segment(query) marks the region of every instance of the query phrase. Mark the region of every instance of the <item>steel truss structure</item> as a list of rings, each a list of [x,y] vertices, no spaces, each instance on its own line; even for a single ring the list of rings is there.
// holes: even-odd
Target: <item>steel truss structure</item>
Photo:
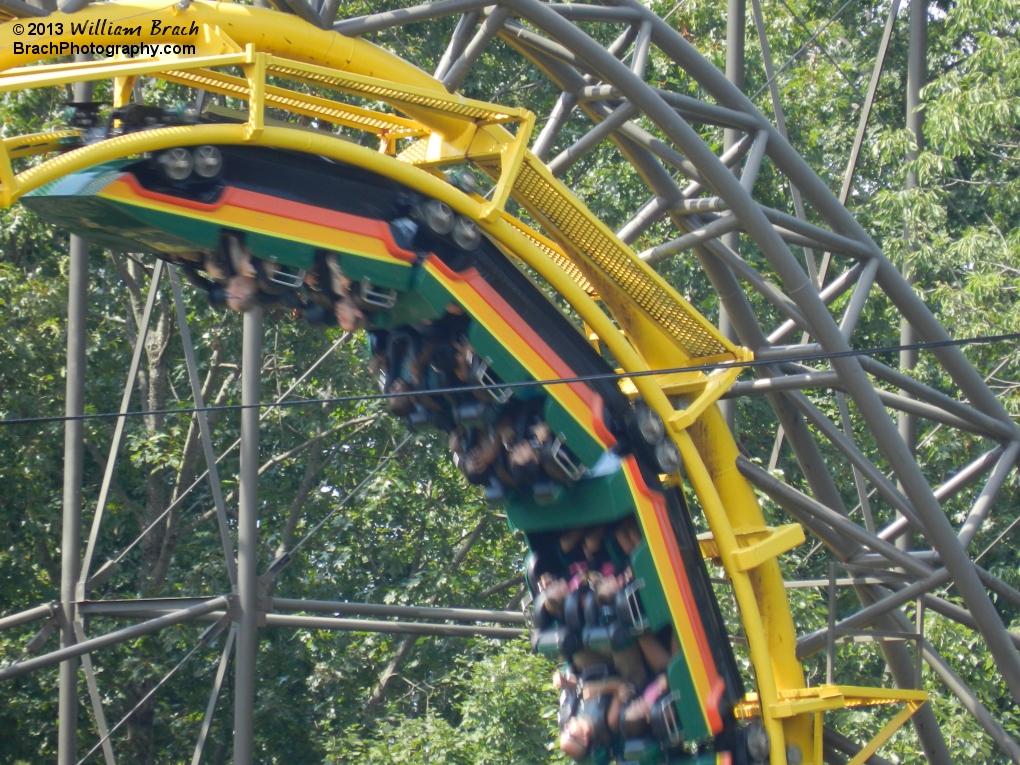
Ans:
[[[743,715],[760,717],[771,738],[771,762],[873,761],[876,749],[910,718],[929,762],[949,764],[950,755],[918,679],[908,641],[881,643],[896,689],[805,686],[800,660],[832,644],[835,634],[872,626],[891,634],[915,631],[902,608],[911,601],[980,632],[1014,701],[1020,701],[1020,637],[1005,627],[988,594],[1020,607],[1020,593],[974,562],[969,549],[1020,455],[1020,431],[958,347],[945,345],[931,352],[960,395],[955,398],[869,357],[839,357],[813,367],[796,361],[806,353],[850,351],[859,319],[871,301],[887,300],[904,319],[903,337],[936,343],[950,339],[909,283],[845,207],[899,3],[893,2],[841,193],[836,196],[788,143],[760,2],[751,0],[775,107],[774,123],[742,91],[744,0],[730,0],[730,47],[726,74],[714,67],[676,29],[635,0],[589,5],[522,0],[443,0],[336,22],[337,1],[274,0],[275,9],[191,0],[170,7],[154,0],[126,0],[93,6],[74,0],[53,13],[16,0],[1,0],[0,11],[13,20],[0,27],[0,92],[113,79],[118,104],[128,102],[136,78],[152,77],[248,102],[246,123],[160,128],[86,145],[15,172],[12,159],[61,151],[70,131],[4,138],[0,152],[0,200],[5,206],[49,182],[97,163],[171,146],[246,143],[318,154],[369,169],[441,200],[472,219],[562,295],[627,372],[698,364],[718,358],[698,346],[700,324],[673,309],[653,265],[678,256],[696,258],[718,295],[733,341],[729,358],[766,360],[752,381],[736,381],[740,370],[633,378],[634,393],[661,415],[684,458],[688,478],[713,532],[702,551],[722,565],[739,605],[758,689],[742,706]],[[235,653],[234,763],[251,763],[258,629],[266,625],[424,634],[517,636],[524,617],[512,613],[260,600],[257,569],[261,313],[245,314],[242,368],[241,467],[236,546],[228,528],[212,439],[204,412],[196,413],[201,436],[232,592],[187,600],[111,602],[88,599],[120,560],[94,567],[94,554],[124,428],[119,418],[85,552],[80,553],[83,422],[67,421],[61,600],[0,619],[0,629],[46,620],[31,649],[59,628],[62,648],[0,669],[0,680],[60,662],[60,765],[75,764],[78,660],[85,674],[107,762],[115,758],[89,655],[97,650],[184,621],[210,622],[204,642],[229,629],[193,762],[198,764],[231,652]],[[27,66],[40,57],[14,54],[13,19],[48,15],[48,20],[118,19],[140,14],[169,23],[196,22],[202,30],[195,55]],[[796,635],[776,558],[804,540],[803,526],[844,566],[877,572],[852,579],[863,609],[811,634]],[[559,180],[572,165],[608,140],[647,183],[649,198],[616,233],[592,215]],[[457,94],[490,45],[506,45],[562,91],[549,116],[468,99]],[[728,402],[744,396],[766,396],[782,427],[776,444],[788,443],[810,489],[802,492],[738,453],[723,416]],[[941,486],[932,486],[914,456],[917,419],[973,434],[991,446]],[[433,77],[362,39],[367,35],[449,16],[459,18]],[[85,245],[71,247],[66,415],[84,412]],[[918,639],[923,660],[1010,759],[1020,763],[1020,747],[928,642]],[[824,711],[862,705],[903,703],[903,710],[863,748],[822,726]],[[335,137],[276,125],[265,117],[268,107],[379,137],[379,153]],[[493,178],[492,196],[480,201],[457,193],[430,171],[467,161]],[[756,179],[766,157],[794,191],[794,215],[756,201]],[[703,99],[663,90],[646,82],[652,56],[680,68],[705,94]],[[910,104],[916,104],[924,73],[924,5],[912,3]],[[127,411],[164,265],[156,263],[120,410]],[[850,465],[865,524],[852,519],[841,487],[823,459],[823,444]],[[176,273],[169,274],[196,407],[203,407],[196,362]],[[984,486],[961,527],[954,529],[942,505],[981,479]],[[143,620],[110,634],[89,637],[81,626],[87,613]],[[752,488],[770,498],[800,523],[766,528]],[[661,219],[671,221],[677,235],[637,254],[629,246]],[[592,122],[589,133],[551,157],[563,126],[578,113]],[[889,473],[866,454],[849,414],[852,403]],[[749,294],[758,292],[785,320],[777,326],[762,326]],[[874,495],[900,515],[883,529],[874,527],[869,504]],[[619,36],[605,48],[578,24],[616,24]],[[805,392],[831,390],[841,417],[833,421]],[[753,241],[772,271],[767,276],[740,254],[740,241]],[[695,127],[724,128],[726,147],[717,155]],[[504,211],[511,197],[540,224],[540,234]],[[292,614],[297,612],[414,618],[412,623]],[[932,593],[951,582],[964,600],[964,609]],[[923,550],[896,544],[910,534],[924,540]],[[464,626],[424,624],[422,619],[467,621]],[[331,99],[308,92],[307,84],[331,91]],[[360,105],[366,98],[387,105],[383,110]],[[642,307],[640,316],[624,310],[631,300]],[[849,293],[838,316],[829,307]]]

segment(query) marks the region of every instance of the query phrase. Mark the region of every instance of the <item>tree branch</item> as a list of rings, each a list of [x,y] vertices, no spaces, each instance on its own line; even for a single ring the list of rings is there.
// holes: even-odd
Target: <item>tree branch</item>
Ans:
[[[396,652],[381,674],[366,704],[366,709],[370,710],[378,706],[385,698],[387,688],[391,680],[399,671],[411,653],[418,640],[418,636],[409,635],[402,640]],[[439,578],[443,579],[456,572],[474,545],[479,539],[490,516],[486,512],[458,549],[449,565]],[[433,605],[439,600],[440,590],[436,590],[425,604]]]

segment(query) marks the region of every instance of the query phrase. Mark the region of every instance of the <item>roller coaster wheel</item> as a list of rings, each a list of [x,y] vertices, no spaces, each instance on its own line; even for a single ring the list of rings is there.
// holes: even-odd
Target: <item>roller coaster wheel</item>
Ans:
[[[478,248],[482,239],[482,235],[477,225],[472,221],[460,215],[456,220],[452,228],[452,238],[455,244],[465,251],[472,251]]]
[[[175,147],[160,153],[157,158],[157,162],[165,177],[172,182],[179,182],[187,180],[192,174],[195,169],[195,163],[194,156],[187,148]]]
[[[210,180],[216,178],[222,170],[223,166],[223,159],[222,154],[219,149],[214,146],[207,145],[200,146],[193,150],[193,157],[194,171],[196,175],[203,179]]]
[[[456,220],[453,210],[446,204],[438,200],[428,200],[419,206],[419,215],[423,223],[433,232],[441,236],[445,236],[453,230]]]

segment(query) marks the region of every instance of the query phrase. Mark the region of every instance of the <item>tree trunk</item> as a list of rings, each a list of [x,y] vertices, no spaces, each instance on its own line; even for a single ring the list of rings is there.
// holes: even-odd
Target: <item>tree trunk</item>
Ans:
[[[381,674],[366,704],[366,710],[372,710],[384,701],[388,684],[398,672],[411,654],[420,636],[408,635],[402,641],[393,657]],[[486,513],[458,549],[443,575],[449,575],[458,569],[470,550],[480,537],[489,518]],[[435,605],[439,599],[441,591],[437,589],[426,602],[428,606]]]

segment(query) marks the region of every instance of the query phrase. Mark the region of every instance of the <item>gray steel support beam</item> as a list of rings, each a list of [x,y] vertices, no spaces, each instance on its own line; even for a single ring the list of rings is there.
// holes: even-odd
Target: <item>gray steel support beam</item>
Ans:
[[[882,38],[878,48],[869,86],[861,112],[857,130],[845,172],[839,197],[840,202],[845,204],[848,199],[852,187],[860,152],[862,147],[889,45],[895,25],[896,17],[900,7],[900,0],[892,0]]]
[[[888,407],[895,409],[901,412],[909,413],[916,417],[922,417],[931,421],[941,423],[960,430],[973,433],[994,439],[993,433],[974,424],[970,421],[947,412],[941,408],[918,400],[914,398],[876,387],[876,393],[881,401]]]
[[[232,626],[229,631],[217,670],[213,685],[201,725],[192,760],[190,765],[200,765],[204,748],[213,719],[218,699],[227,671],[236,636],[236,627]]]
[[[194,607],[177,611],[104,635],[87,640],[35,658],[16,663],[0,669],[0,681],[14,678],[35,670],[69,660],[75,660],[78,656],[152,633],[166,627],[188,621],[194,621],[209,613],[226,608],[229,600],[225,597],[217,597]]]
[[[563,151],[547,164],[550,171],[556,176],[560,176],[564,173],[586,154],[592,150],[630,119],[637,114],[637,110],[631,103],[625,103],[616,109],[608,116],[572,145]]]
[[[79,613],[84,615],[120,617],[157,616],[190,608],[207,603],[212,597],[188,598],[164,598],[113,600],[100,600],[86,601],[79,603]]]
[[[801,343],[800,344],[780,345],[774,345],[770,347],[761,349],[760,353],[756,354],[758,360],[788,361],[821,354],[825,351],[819,343]]]
[[[759,41],[777,129],[784,138],[789,140],[784,111],[780,99],[777,80],[760,1],[752,0],[752,11]],[[805,262],[811,282],[819,289],[825,278],[820,279],[813,249],[810,244],[805,244]],[[790,182],[790,188],[797,220],[806,220],[803,202],[799,189]]]
[[[588,85],[597,80],[588,64],[566,47],[544,36],[537,34],[514,20],[508,20],[499,34],[505,40],[511,37],[519,41],[535,52],[551,58],[574,69],[574,75],[579,72],[591,76],[583,81]],[[580,97],[585,92],[585,88],[579,88],[573,91]],[[615,94],[615,98],[620,98],[619,94]]]
[[[484,51],[489,42],[499,31],[503,24],[510,16],[510,9],[498,5],[493,12],[487,17],[472,39],[465,48],[461,56],[454,60],[442,81],[443,86],[451,93],[457,90],[462,84],[471,68]]]
[[[48,15],[47,11],[25,2],[21,0],[3,0],[0,3],[0,9],[17,18],[36,18]]]
[[[927,78],[927,22],[928,6],[922,2],[910,2],[909,7],[909,32],[906,110],[906,128],[912,135],[917,150],[908,151],[907,162],[915,161],[924,146],[923,128],[924,118],[922,107],[921,92]],[[915,455],[917,446],[917,416],[905,410],[899,414],[898,426],[899,433],[911,455]],[[918,335],[906,317],[902,317],[900,327],[900,345],[912,345],[917,343]],[[900,370],[909,371],[916,367],[918,356],[917,349],[905,348],[899,354]],[[908,284],[913,284],[915,279],[908,255],[902,266],[903,276]],[[906,191],[919,187],[919,179],[916,170],[908,170],[906,184]],[[898,538],[897,543],[902,549],[910,549],[912,545],[911,534],[906,534]],[[916,250],[909,228],[905,233],[908,243],[908,251]],[[902,391],[903,395],[910,396],[909,391]]]
[[[429,635],[460,637],[481,636],[502,639],[514,639],[528,635],[526,630],[504,627],[489,627],[372,620],[274,614],[266,614],[266,627],[293,627],[306,629],[348,631],[353,632],[374,632],[398,634]]]
[[[575,22],[602,22],[633,23],[640,22],[641,15],[625,8],[603,7],[578,3],[550,3],[550,7],[562,16]]]
[[[434,74],[435,78],[441,81],[448,71],[452,62],[461,56],[481,15],[480,10],[474,10],[463,14],[455,27],[447,46]]]
[[[127,420],[126,416],[134,393],[137,376],[148,333],[152,312],[158,296],[164,262],[157,259],[154,265],[147,297],[137,335],[132,357],[119,408],[119,413],[106,463],[106,467],[98,498],[87,545],[76,587],[76,596],[80,601],[88,598],[87,586],[93,558],[102,524]]]
[[[56,603],[49,603],[9,615],[0,619],[0,631],[19,626],[46,618],[51,618],[57,614],[60,606]]]
[[[703,197],[692,199],[683,199],[674,204],[670,211],[676,215],[684,215],[723,212],[728,210],[724,201],[716,197]]]
[[[751,395],[760,395],[788,390],[801,390],[813,388],[832,388],[838,386],[838,376],[833,372],[820,371],[816,373],[809,373],[768,378],[762,378],[753,381],[737,382],[724,394],[722,398],[734,398]]]
[[[697,180],[702,180],[695,165],[689,161],[687,157],[677,151],[668,143],[660,139],[632,122],[625,122],[619,129],[619,133],[643,148],[649,151],[664,162],[691,178]],[[685,125],[680,116],[670,109],[669,113]],[[713,152],[712,159],[719,160]]]
[[[702,86],[723,107],[740,111],[758,119],[760,129],[770,130],[769,155],[779,171],[784,173],[797,186],[819,214],[836,232],[860,241],[872,248],[873,255],[881,258],[877,280],[888,296],[915,328],[925,342],[950,342],[949,335],[861,226],[845,208],[811,167],[758,111],[748,97],[728,83],[725,76],[667,23],[649,13],[653,23],[653,41],[662,52],[668,55]],[[959,347],[948,345],[931,350],[963,392],[979,410],[1011,429],[1011,440],[1020,436],[1020,428],[1012,421],[1000,402],[966,358]],[[647,12],[638,0],[615,0],[617,5]]]
[[[236,590],[237,582],[237,569],[229,526],[217,464],[217,459],[213,448],[211,429],[209,425],[201,384],[198,374],[196,358],[176,266],[170,264],[170,279],[179,330],[195,407],[199,410],[194,413],[199,427],[200,437],[207,466],[206,472],[211,493],[214,501],[224,555],[224,560],[231,586]]]
[[[842,273],[821,290],[819,296],[824,304],[828,305],[838,298],[858,281],[863,272],[864,264],[859,262]],[[792,320],[787,320],[769,335],[767,339],[769,343],[777,343],[782,341],[799,326]]]
[[[430,20],[457,13],[465,13],[478,10],[492,4],[492,0],[439,0],[414,6],[342,20],[333,24],[333,30],[346,36],[359,36],[406,24]]]
[[[788,394],[807,419],[811,421],[853,465],[859,468],[864,475],[895,508],[904,513],[914,526],[923,527],[910,500],[851,442],[839,428],[813,405],[803,394],[792,392]],[[845,387],[845,377],[842,381]]]
[[[745,69],[746,5],[746,0],[727,0],[727,23],[725,72],[726,78],[737,90],[743,90]],[[718,324],[721,333],[731,340],[738,340],[738,335],[725,304],[720,301]],[[725,420],[730,429],[734,430],[736,406],[732,400],[719,401],[719,406]],[[735,230],[722,236],[722,244],[733,253],[739,254],[740,246],[740,234]],[[740,130],[728,128],[724,130],[724,150],[732,147],[743,137]]]
[[[844,312],[840,325],[840,330],[844,337],[849,340],[859,320],[872,287],[879,263],[877,259],[870,259],[864,271],[859,279],[849,302]]]
[[[60,595],[61,617],[61,647],[66,650],[72,650],[76,641],[74,630],[76,590],[81,560],[82,489],[84,441],[84,422],[80,419],[67,419],[64,425],[64,447]],[[88,272],[88,243],[77,236],[71,236],[69,250],[69,268],[66,369],[65,382],[65,415],[72,418],[81,416],[84,412],[84,384],[86,356],[86,319]],[[77,752],[78,675],[75,655],[62,662],[59,672],[58,723],[58,765],[75,765]]]
[[[772,282],[766,279],[750,264],[726,244],[724,239],[713,241],[708,239],[700,243],[701,248],[718,258],[733,274],[742,278],[785,315],[798,324],[806,324],[804,318],[794,301]],[[691,227],[696,227],[701,219],[691,216]],[[763,353],[766,349],[759,345],[755,353]],[[739,219],[732,215],[728,217],[739,223]]]
[[[778,86],[760,2],[752,0],[752,11],[760,46],[777,129],[784,138],[788,139],[784,113],[780,100]],[[823,280],[818,277],[813,248],[815,241],[801,239],[788,231],[779,231],[784,241],[797,243],[804,246],[805,260],[812,283],[820,287]],[[778,463],[784,438],[784,430],[781,426],[777,431],[770,460],[770,468]],[[803,204],[799,190],[794,184],[790,183],[795,212],[798,220],[805,219]],[[809,334],[805,332],[802,336],[802,342],[807,342]]]
[[[881,379],[896,385],[913,393],[916,398],[926,401],[972,423],[983,432],[988,433],[997,439],[1010,441],[1018,439],[1018,435],[1006,424],[987,415],[888,366],[874,358],[867,356],[860,356],[860,362],[867,372]]]
[[[306,22],[321,29],[327,30],[331,28],[331,24],[319,15],[318,8],[311,5],[305,0],[270,0],[270,3],[278,10],[291,13],[297,16]]]
[[[335,601],[315,601],[280,598],[273,598],[272,605],[273,610],[290,611],[304,611],[335,614],[344,614],[440,620],[477,621],[511,624],[525,624],[526,620],[523,612],[503,611],[495,611],[483,609],[453,608],[426,606],[406,606]]]
[[[751,148],[748,153],[743,170],[740,175],[740,185],[750,194],[752,191],[767,148],[768,132],[761,131],[756,134]]]
[[[340,0],[324,0],[319,10],[319,15],[323,22],[325,29],[331,29],[338,12]]]
[[[113,750],[102,702],[102,698],[99,692],[90,654],[86,653],[80,657],[86,680],[87,687],[93,709],[97,730],[101,738],[101,744],[107,765],[117,765]],[[78,642],[83,642],[87,639],[85,635],[81,618],[75,620],[75,631]]]
[[[256,307],[243,315],[241,435],[237,545],[238,605],[235,669],[234,748],[234,765],[252,765],[254,750],[254,711],[256,664],[258,645],[257,621],[258,609],[258,480],[259,458],[259,412],[262,359],[262,308]]]
[[[968,548],[989,514],[1005,482],[1015,466],[1020,455],[1020,442],[1014,441],[1006,450],[997,463],[983,489],[961,527],[958,537],[962,546]]]
[[[647,62],[650,51],[651,37],[651,22],[647,20],[643,20],[640,24],[638,33],[635,41],[632,58],[631,67],[632,72],[638,77],[644,79]],[[731,0],[735,2],[738,0]]]
[[[728,233],[737,230],[741,222],[734,216],[728,215],[719,218],[678,238],[662,243],[639,254],[642,259],[650,265],[654,265],[669,257],[705,244],[711,240],[722,237],[724,241],[730,239]],[[760,283],[765,283],[763,278]]]
[[[1020,592],[1002,580],[975,563],[973,567],[979,579],[988,589],[1016,608],[1020,608]],[[972,629],[977,629],[977,623],[967,610],[940,598],[930,597],[934,599],[933,609],[956,620]],[[854,564],[874,568],[888,568],[892,562],[888,555],[883,552],[877,554],[861,553],[850,559]],[[912,551],[902,551],[916,562],[925,565],[925,574],[934,571],[932,566],[941,562],[934,551]],[[1020,649],[1020,635],[1011,632],[1007,632],[1011,641]]]
[[[564,91],[558,99],[551,112],[547,121],[538,135],[532,148],[532,152],[540,159],[544,160],[554,143],[559,133],[578,102],[577,96],[573,93]]]
[[[713,124],[737,130],[737,132],[754,133],[758,131],[759,127],[758,121],[752,116],[742,112],[717,106],[696,98],[658,88],[652,88],[660,97],[687,119],[694,118],[701,120],[709,124]]]
[[[630,245],[664,215],[669,209],[670,203],[666,197],[656,195],[638,210],[616,233],[620,240]]]
[[[761,211],[769,221],[809,238],[817,244],[857,258],[870,259],[873,253],[868,247],[855,240],[772,208],[762,206]]]
[[[1005,450],[1001,445],[982,455],[958,471],[942,485],[936,489],[934,493],[939,502],[943,504],[976,480],[996,462]],[[908,525],[906,519],[898,518],[878,532],[878,536],[887,540],[895,539]]]
[[[867,530],[872,533],[876,532],[876,527],[870,503],[867,487],[858,468],[854,466],[852,470],[860,505]],[[840,391],[835,394],[845,435],[853,442],[854,440],[851,419],[845,394]]]
[[[64,422],[64,452],[62,502],[60,606],[60,641],[62,648],[69,649],[77,642],[74,630],[76,586],[81,567],[81,544],[84,432],[84,420],[69,419]],[[67,334],[65,385],[65,416],[78,417],[84,413],[84,383],[86,371],[88,270],[88,242],[72,234],[69,243]],[[77,662],[72,658],[61,663],[58,673],[58,722],[57,765],[75,765],[77,754],[78,692]],[[75,83],[73,90],[75,101],[91,101],[93,88],[92,83]],[[75,61],[87,61],[89,56],[75,56]]]

